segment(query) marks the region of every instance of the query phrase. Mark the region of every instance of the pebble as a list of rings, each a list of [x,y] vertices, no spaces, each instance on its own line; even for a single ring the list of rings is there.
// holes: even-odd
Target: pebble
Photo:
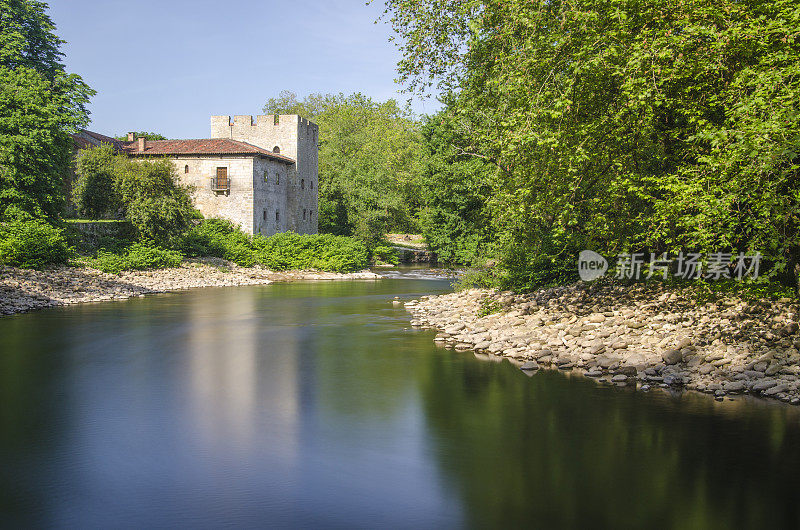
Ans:
[[[754,304],[729,295],[715,303],[700,303],[664,286],[654,285],[579,284],[519,294],[482,289],[472,289],[449,294],[424,297],[406,307],[422,325],[440,330],[457,331],[457,342],[468,343],[478,350],[521,359],[535,359],[541,367],[552,362],[560,368],[582,368],[587,376],[618,384],[643,381],[648,388],[658,385],[667,388],[693,389],[720,395],[749,392],[790,402],[800,398],[800,342],[798,320],[798,300],[790,299],[780,303]],[[503,308],[500,312],[480,317],[481,304],[488,299],[494,300]]]
[[[332,280],[355,279],[376,280],[382,277],[369,271],[343,274],[317,271],[294,271],[276,272],[258,267],[246,268],[218,258],[187,259],[180,267],[166,269],[135,271],[124,271],[118,275],[104,273],[93,269],[62,266],[42,270],[20,269],[12,267],[0,266],[0,314],[12,314],[41,308],[91,302],[121,300],[157,293],[202,287],[268,284],[278,281],[311,280]]]

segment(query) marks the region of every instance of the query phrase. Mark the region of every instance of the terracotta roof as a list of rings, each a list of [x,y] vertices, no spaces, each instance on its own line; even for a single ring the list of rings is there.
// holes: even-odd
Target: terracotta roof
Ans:
[[[293,159],[256,146],[245,142],[229,139],[193,139],[191,140],[147,140],[144,153],[138,150],[138,141],[130,142],[121,142],[123,152],[131,156],[141,156],[216,155],[260,155],[276,160],[291,164],[295,163]]]

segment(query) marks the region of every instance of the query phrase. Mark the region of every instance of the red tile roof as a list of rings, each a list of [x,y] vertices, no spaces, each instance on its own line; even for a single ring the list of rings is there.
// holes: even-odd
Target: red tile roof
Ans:
[[[256,146],[245,142],[229,139],[195,139],[191,140],[147,140],[144,152],[138,151],[138,140],[133,142],[121,142],[123,152],[131,156],[168,156],[191,155],[258,155],[291,164],[295,163],[293,159]]]

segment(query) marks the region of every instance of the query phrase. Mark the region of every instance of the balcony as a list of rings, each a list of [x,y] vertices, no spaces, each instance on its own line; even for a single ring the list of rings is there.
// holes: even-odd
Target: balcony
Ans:
[[[226,195],[230,193],[230,180],[226,177],[211,177],[211,190],[218,194],[225,193]]]

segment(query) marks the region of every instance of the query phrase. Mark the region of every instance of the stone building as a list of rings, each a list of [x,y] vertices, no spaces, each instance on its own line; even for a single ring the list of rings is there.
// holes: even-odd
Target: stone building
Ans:
[[[281,232],[318,233],[318,126],[297,115],[263,116],[248,116],[211,116],[211,138],[186,140],[147,140],[129,132],[127,143],[86,131],[74,135],[78,148],[108,143],[130,157],[140,159],[165,157],[173,161],[182,184],[191,186],[193,203],[206,218],[217,217],[231,220],[247,233],[269,235]]]

